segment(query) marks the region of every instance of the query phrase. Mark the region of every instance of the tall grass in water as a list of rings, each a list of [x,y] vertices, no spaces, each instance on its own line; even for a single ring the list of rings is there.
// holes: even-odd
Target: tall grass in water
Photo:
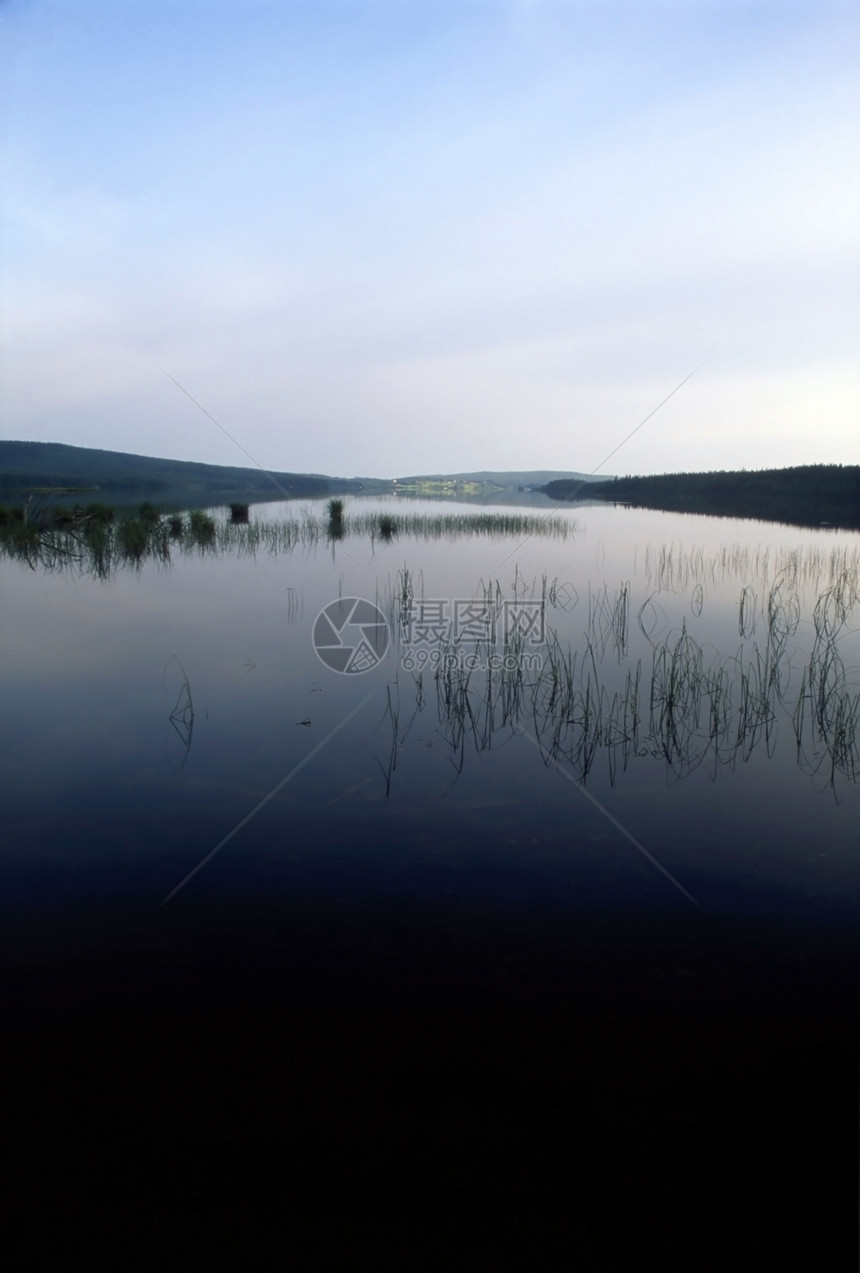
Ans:
[[[390,744],[385,764],[375,757],[376,762],[382,773],[385,783],[385,792],[386,798],[390,795],[392,778],[396,769],[398,749],[401,742],[399,734],[399,719],[400,703],[399,686],[394,682],[395,696],[392,697],[392,685],[386,686],[386,709],[382,720],[389,720],[391,732]]]
[[[439,514],[399,512],[395,515],[375,513],[364,513],[344,518],[344,532],[350,536],[374,536],[385,537],[382,532],[382,522],[389,528],[391,538],[411,537],[430,541],[463,537],[506,536],[551,538],[563,541],[575,535],[576,526],[573,521],[562,518],[545,518],[535,515],[516,513],[461,513]]]
[[[126,563],[139,566],[147,559],[162,560],[169,560],[169,541],[165,525],[156,519],[141,517],[120,522],[117,527],[116,546],[121,557]]]
[[[101,506],[61,515],[60,526],[54,520],[40,518],[38,522],[14,521],[0,531],[0,553],[27,561],[33,569],[66,570],[105,579],[122,568],[140,569],[146,561],[165,565],[171,561],[173,551],[214,550],[218,545],[218,528],[214,518],[200,510],[191,511],[186,522],[178,513],[164,518],[149,505],[142,505],[138,516],[112,521],[112,511]]]
[[[214,518],[202,510],[196,509],[189,513],[186,538],[188,542],[197,546],[206,548],[215,547],[216,543],[216,523]]]
[[[171,558],[171,546],[185,552],[204,550],[255,555],[259,550],[275,555],[342,539],[349,534],[368,534],[374,542],[385,543],[403,535],[428,540],[479,535],[550,535],[562,539],[573,533],[572,524],[563,520],[490,514],[433,516],[372,514],[350,519],[345,514],[342,499],[329,501],[329,519],[322,522],[312,517],[270,523],[235,520],[218,521],[199,508],[186,515],[161,516],[151,505],[142,505],[137,517],[113,523],[100,513],[69,510],[59,525],[53,520],[29,520],[20,509],[0,512],[0,553],[21,559],[33,566],[53,570],[68,568],[102,577],[126,566],[140,567],[147,559],[167,563]],[[109,533],[100,537],[94,534],[96,524],[106,526]]]
[[[815,637],[807,665],[803,669],[800,689],[793,719],[799,761],[808,772],[816,773],[825,768],[830,785],[834,786],[837,775],[857,778],[860,767],[860,748],[857,741],[860,728],[860,691],[850,684],[839,646],[839,638],[851,618],[860,598],[857,574],[846,570],[819,598],[813,614]]]
[[[327,507],[328,519],[327,529],[329,537],[333,540],[339,540],[343,538],[345,533],[344,516],[344,501],[338,497],[329,500]]]
[[[605,583],[601,591],[593,595],[589,589],[588,604],[589,608],[588,621],[589,631],[602,657],[610,642],[619,662],[627,655],[629,640],[630,582],[622,582],[614,598],[610,601],[608,588]]]
[[[745,603],[748,619],[752,617],[750,606],[756,595],[766,597],[772,579],[782,577],[788,587],[795,590],[808,588],[820,591],[831,586],[845,573],[856,576],[860,570],[860,548],[839,545],[831,547],[812,543],[800,547],[769,548],[744,545],[728,545],[709,551],[700,546],[689,548],[678,544],[645,545],[642,560],[645,580],[657,591],[686,593],[698,584],[705,590],[727,583],[743,582],[748,593]]]
[[[729,658],[697,641],[685,624],[659,641],[651,638],[651,667],[625,653],[627,667],[606,664],[623,647],[631,601],[630,591],[622,587],[613,601],[608,593],[592,596],[583,643],[576,647],[548,627],[537,667],[532,647],[517,633],[494,646],[490,641],[473,646],[474,661],[463,662],[463,648],[449,638],[436,642],[433,661],[440,732],[450,747],[456,770],[462,770],[467,748],[481,752],[515,729],[526,729],[539,744],[547,763],[564,764],[584,783],[602,755],[610,783],[631,764],[661,758],[670,781],[686,777],[710,758],[714,780],[722,767],[748,761],[759,748],[772,755],[780,737],[796,735],[798,761],[808,772],[822,772],[835,795],[837,779],[856,781],[860,774],[860,687],[847,673],[838,645],[860,600],[857,573],[848,572],[820,595],[814,608],[815,640],[799,679],[795,665],[802,613],[790,572],[773,581],[760,607],[764,622]],[[482,583],[477,595],[496,602],[502,593],[498,580]],[[505,658],[492,663],[489,656],[504,649]],[[544,581],[541,596],[550,593]]]

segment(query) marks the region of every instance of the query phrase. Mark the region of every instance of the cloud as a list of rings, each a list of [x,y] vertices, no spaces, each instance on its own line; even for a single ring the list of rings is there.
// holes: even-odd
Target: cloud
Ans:
[[[9,157],[4,389],[13,433],[234,463],[156,369],[162,364],[274,466],[367,473],[490,466],[586,468],[606,438],[622,436],[696,364],[704,367],[682,396],[700,423],[692,430],[671,414],[661,421],[666,444],[629,452],[641,464],[774,464],[777,457],[849,459],[858,402],[853,367],[858,287],[857,23],[836,9],[764,7],[627,9],[624,22],[586,6],[525,5],[421,9],[418,29],[390,7],[366,4],[365,25],[257,8],[239,33],[229,8],[215,6],[205,24],[135,8],[129,22],[73,28],[57,6],[22,21]]]

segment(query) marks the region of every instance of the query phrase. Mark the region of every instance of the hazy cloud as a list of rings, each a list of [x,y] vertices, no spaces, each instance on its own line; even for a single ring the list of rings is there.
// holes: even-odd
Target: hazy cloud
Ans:
[[[165,365],[265,463],[284,468],[382,474],[477,467],[588,467],[698,363],[703,369],[618,462],[631,470],[856,460],[858,279],[858,16],[844,5],[384,4],[130,6],[105,19],[103,6],[24,5],[8,23],[4,276],[5,436],[42,438],[229,463],[238,458],[157,370]]]

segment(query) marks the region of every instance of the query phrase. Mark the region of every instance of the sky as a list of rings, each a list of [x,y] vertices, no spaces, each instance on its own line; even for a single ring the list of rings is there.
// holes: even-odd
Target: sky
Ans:
[[[718,0],[579,3],[574,0],[243,0],[243,4],[206,0],[0,0],[1,437],[60,442],[176,458],[351,477],[498,469],[637,473],[860,462],[860,6],[854,3]]]

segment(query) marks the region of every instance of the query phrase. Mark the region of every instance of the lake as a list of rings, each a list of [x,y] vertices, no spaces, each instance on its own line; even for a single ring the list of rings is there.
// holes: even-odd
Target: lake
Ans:
[[[329,535],[326,504],[278,505],[252,507],[250,526],[232,526],[217,509],[218,535],[209,545],[176,540],[160,558],[96,571],[87,555],[0,561],[3,610],[4,936],[7,1034],[23,1046],[77,1049],[82,1077],[96,1040],[158,1038],[146,1056],[160,1074],[175,1037],[200,1062],[200,1023],[222,1042],[225,1030],[271,1030],[282,1048],[284,1021],[327,1022],[324,1043],[304,1049],[308,1072],[331,1054],[330,1022],[348,1020],[356,1071],[377,1095],[377,1127],[400,1125],[375,1087],[386,1056],[413,1046],[401,1025],[385,1046],[368,1044],[368,1021],[422,1022],[415,1039],[457,1029],[475,1050],[474,1021],[494,1022],[483,1056],[543,1038],[544,1062],[521,1056],[522,1074],[542,1069],[555,1101],[571,1053],[548,1042],[572,1030],[595,1075],[625,1050],[617,1035],[636,1023],[638,1044],[682,1030],[705,1074],[716,1030],[754,1031],[747,1100],[761,1102],[774,1052],[808,1055],[806,1031],[824,1040],[856,1020],[860,791],[860,535],[587,504],[561,509],[347,499],[343,538]],[[479,522],[458,533],[449,518],[479,513],[538,518],[499,535]],[[634,1071],[663,1096],[664,1052]],[[621,1105],[633,1100],[634,1068],[614,1065]],[[315,1164],[330,1188],[343,1189],[350,1170]],[[603,1044],[582,1044],[582,1021],[601,1022]],[[214,1189],[209,1129],[200,1170]],[[436,1056],[442,1071],[457,1051],[449,1041]],[[277,527],[298,517],[306,529],[284,536]],[[379,515],[401,520],[380,532]]]

